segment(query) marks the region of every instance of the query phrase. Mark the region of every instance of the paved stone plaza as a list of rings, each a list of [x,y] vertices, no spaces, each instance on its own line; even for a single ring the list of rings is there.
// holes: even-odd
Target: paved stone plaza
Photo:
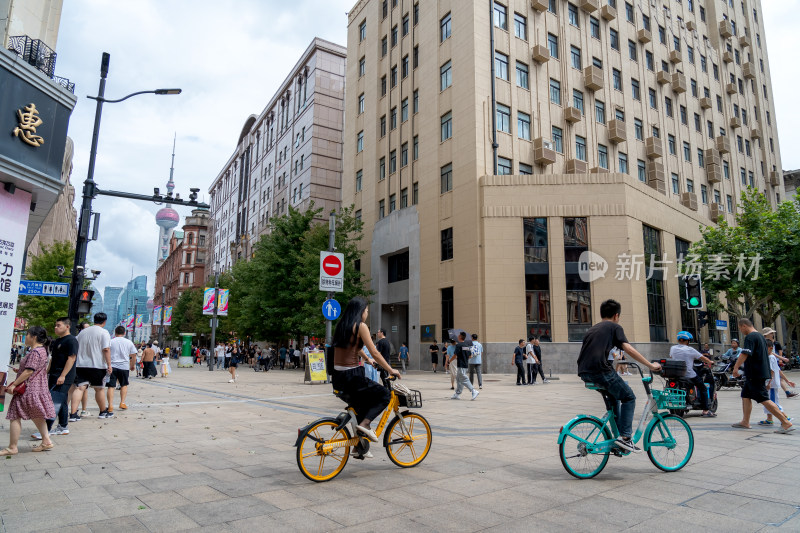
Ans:
[[[556,439],[560,426],[577,413],[602,413],[601,396],[585,389],[576,377],[567,375],[547,386],[516,387],[512,375],[489,375],[477,401],[451,401],[447,374],[411,373],[404,383],[423,392],[423,413],[433,425],[434,441],[429,457],[418,467],[404,470],[392,465],[382,448],[373,448],[375,458],[364,462],[351,459],[338,479],[318,485],[301,476],[294,459],[297,428],[318,417],[337,414],[344,405],[330,393],[330,385],[303,385],[301,370],[258,373],[242,367],[238,384],[228,384],[228,373],[200,368],[177,369],[167,378],[132,382],[127,410],[110,420],[96,419],[97,408],[90,399],[92,417],[70,425],[71,435],[54,437],[55,450],[32,454],[28,440],[34,425],[24,422],[19,456],[0,459],[0,513],[3,531],[118,531],[122,532],[196,530],[214,531],[404,531],[743,531],[800,530],[800,435],[776,435],[766,429],[734,430],[729,425],[741,418],[738,391],[720,392],[720,416],[715,419],[690,418],[697,442],[691,463],[680,472],[668,474],[655,469],[644,453],[623,459],[613,457],[598,478],[581,482],[570,477],[559,462]],[[800,401],[786,400],[784,406],[789,414],[800,414]],[[7,444],[9,423],[3,419],[0,440]],[[640,399],[645,394],[637,380],[630,379]],[[760,408],[754,410],[753,423],[762,418]]]

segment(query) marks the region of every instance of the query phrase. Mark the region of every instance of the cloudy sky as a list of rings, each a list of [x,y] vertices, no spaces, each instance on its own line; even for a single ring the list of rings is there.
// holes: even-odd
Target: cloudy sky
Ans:
[[[95,106],[86,96],[97,92],[101,52],[112,54],[105,96],[111,100],[139,90],[173,87],[183,88],[181,96],[144,95],[104,107],[95,178],[101,188],[150,194],[155,186],[163,189],[168,178],[173,135],[178,134],[175,167],[176,192],[187,198],[190,187],[199,187],[205,200],[209,185],[233,151],[243,123],[250,114],[259,114],[315,35],[340,44],[346,44],[346,13],[356,0],[135,0],[66,0],[64,5],[57,48],[57,74],[75,82],[79,99],[71,120],[69,133],[76,143],[73,182],[79,194],[86,172]],[[154,220],[157,205],[99,196],[93,208],[101,214],[100,240],[89,244],[88,265],[103,272],[96,286],[123,286],[134,275],[147,274],[151,288],[154,280],[158,230]],[[799,44],[796,27],[800,19],[800,0],[762,0],[784,169],[800,168],[799,134],[787,125],[800,123],[795,92],[800,85],[800,71],[793,66]],[[182,217],[190,214],[187,208],[178,208]]]

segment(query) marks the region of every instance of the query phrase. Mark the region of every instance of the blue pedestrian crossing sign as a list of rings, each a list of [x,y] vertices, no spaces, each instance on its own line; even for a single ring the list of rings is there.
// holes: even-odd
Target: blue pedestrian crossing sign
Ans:
[[[341,313],[341,307],[338,301],[334,299],[329,299],[324,302],[322,307],[322,311],[323,317],[327,320],[334,320],[338,319]]]

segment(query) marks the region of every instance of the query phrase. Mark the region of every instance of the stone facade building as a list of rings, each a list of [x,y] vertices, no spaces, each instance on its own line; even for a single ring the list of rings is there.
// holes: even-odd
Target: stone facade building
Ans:
[[[194,209],[190,216],[186,217],[182,231],[174,231],[169,243],[169,252],[167,258],[159,265],[156,274],[154,305],[162,305],[162,287],[164,290],[164,301],[166,306],[174,306],[183,292],[195,288],[204,288],[206,279],[206,261],[208,234],[208,227],[210,223],[209,213],[207,209]]]
[[[237,260],[251,257],[253,246],[261,235],[268,231],[270,217],[285,215],[290,207],[305,211],[313,201],[315,208],[322,208],[319,220],[326,220],[329,212],[339,207],[342,163],[342,135],[344,119],[344,102],[345,48],[316,37],[312,42],[261,113],[249,117],[244,124],[235,150],[209,188],[213,226],[209,249],[212,262],[218,261],[222,270],[228,269]]]
[[[485,368],[506,371],[515,342],[533,333],[544,339],[545,367],[573,371],[581,340],[589,326],[599,320],[599,303],[611,297],[623,304],[622,322],[629,339],[647,355],[662,356],[680,329],[695,330],[694,313],[686,310],[675,262],[701,234],[699,228],[722,220],[733,221],[741,191],[750,186],[764,192],[775,203],[785,198],[761,2],[686,1],[508,0],[493,3],[413,0],[360,0],[349,10],[346,121],[344,140],[343,205],[353,204],[365,227],[363,270],[373,285],[372,327],[385,326],[394,345],[410,341],[412,367],[428,368],[427,345],[450,327],[478,333],[488,352]],[[703,328],[699,337],[722,344],[737,332]]]

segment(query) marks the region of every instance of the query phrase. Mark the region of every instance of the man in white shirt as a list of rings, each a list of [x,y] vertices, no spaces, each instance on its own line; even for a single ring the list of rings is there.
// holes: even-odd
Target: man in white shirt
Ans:
[[[478,334],[472,334],[472,344],[471,355],[468,361],[469,367],[469,375],[470,383],[474,385],[473,378],[475,373],[477,373],[479,389],[482,389],[482,355],[483,349],[482,344],[478,342]]]
[[[220,368],[225,357],[225,353],[226,351],[225,347],[222,343],[218,343],[214,350],[215,354],[215,360],[216,368]]]
[[[110,335],[104,328],[108,316],[102,312],[94,315],[94,325],[81,330],[77,337],[79,347],[76,362],[76,377],[70,392],[71,400],[71,407],[70,422],[80,421],[78,410],[84,392],[90,385],[95,391],[95,399],[100,411],[99,418],[106,418],[108,412],[106,404],[106,395],[104,391],[104,380],[112,371],[110,356]]]
[[[120,325],[115,328],[115,338],[110,341],[110,354],[112,370],[110,378],[107,384],[107,391],[108,409],[105,418],[113,418],[114,415],[113,410],[114,392],[118,381],[120,386],[120,410],[127,410],[126,399],[129,382],[129,371],[134,368],[137,352],[135,345],[125,337],[126,329]]]
[[[697,388],[703,411],[702,416],[707,417],[716,417],[715,413],[709,411],[709,397],[705,394],[706,388],[703,376],[698,376],[693,367],[695,361],[698,360],[706,364],[711,365],[712,361],[688,345],[692,338],[692,334],[686,331],[680,331],[677,336],[678,344],[670,347],[669,358],[677,360],[684,361],[686,365],[686,372],[685,377],[693,383]],[[711,383],[711,391],[714,392],[714,385]]]

